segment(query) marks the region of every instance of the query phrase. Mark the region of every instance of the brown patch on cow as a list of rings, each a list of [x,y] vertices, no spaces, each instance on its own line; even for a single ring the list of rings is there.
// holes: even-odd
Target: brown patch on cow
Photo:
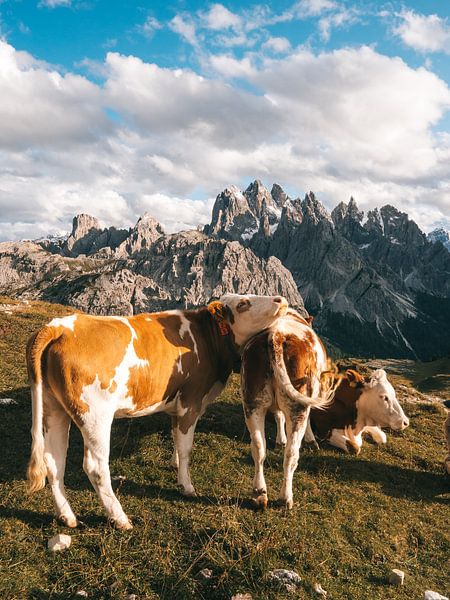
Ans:
[[[303,340],[294,334],[286,334],[283,346],[283,356],[287,372],[294,387],[300,392],[309,396],[313,395],[313,379],[317,374],[317,369],[316,354],[314,351],[314,337],[311,331],[306,331]]]
[[[252,337],[245,347],[242,358],[241,379],[245,414],[248,419],[251,414],[259,405],[258,396],[262,391],[270,378],[272,373],[271,369],[269,351],[269,335],[266,330]]]
[[[48,345],[43,356],[43,376],[51,393],[78,423],[82,420],[82,415],[88,411],[89,407],[81,397],[84,386],[93,384],[98,378],[102,390],[108,389],[114,376],[116,367],[122,362],[127,346],[131,340],[131,333],[127,325],[118,320],[79,314],[75,322],[73,331],[62,326],[43,328],[57,330],[58,337]]]
[[[326,410],[322,411],[315,409],[311,409],[311,426],[318,439],[326,439],[331,435],[332,429],[344,429],[349,426],[354,427],[356,423],[357,413],[357,409],[356,404],[363,390],[364,380],[362,376],[357,372],[353,370],[348,370],[344,376],[338,376],[338,383],[332,401]]]

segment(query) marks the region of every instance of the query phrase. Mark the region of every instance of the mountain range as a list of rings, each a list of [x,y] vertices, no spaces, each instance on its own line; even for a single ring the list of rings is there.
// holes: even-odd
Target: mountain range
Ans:
[[[74,217],[71,235],[62,238],[0,243],[0,293],[21,298],[41,299],[68,304],[95,314],[127,314],[178,307],[198,306],[226,292],[280,294],[301,311],[314,315],[314,327],[333,346],[350,355],[426,359],[447,355],[450,349],[450,253],[446,247],[445,231],[437,230],[429,239],[407,215],[389,204],[363,214],[352,197],[348,203],[340,203],[330,214],[311,191],[303,198],[292,199],[275,183],[269,192],[257,179],[243,191],[232,185],[218,195],[213,208],[211,222],[202,229],[166,234],[160,224],[149,215],[143,215],[132,229],[103,228],[95,217],[84,215]]]

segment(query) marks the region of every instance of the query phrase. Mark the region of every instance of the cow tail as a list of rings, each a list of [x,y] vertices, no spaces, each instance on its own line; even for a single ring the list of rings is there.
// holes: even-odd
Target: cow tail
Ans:
[[[323,396],[313,397],[307,396],[296,390],[291,381],[285,365],[283,348],[285,337],[281,332],[275,332],[272,337],[272,342],[271,346],[272,352],[272,367],[275,378],[282,391],[294,402],[299,403],[306,407],[323,409],[331,402],[330,393]]]
[[[28,373],[31,388],[32,406],[32,424],[31,431],[32,439],[31,454],[27,471],[27,489],[30,494],[44,488],[47,472],[44,456],[43,411],[43,391],[42,368],[42,356],[45,350],[52,341],[58,337],[55,328],[51,327],[45,327],[29,338],[26,352]]]

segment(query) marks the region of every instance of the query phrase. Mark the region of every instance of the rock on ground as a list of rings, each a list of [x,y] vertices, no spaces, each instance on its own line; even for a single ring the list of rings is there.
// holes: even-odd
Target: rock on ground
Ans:
[[[405,574],[404,572],[398,569],[392,569],[389,575],[388,580],[390,584],[395,585],[403,585]]]
[[[449,600],[448,597],[443,596],[440,594],[436,592],[429,590],[424,592],[424,600]]]
[[[297,587],[301,584],[301,579],[299,575],[295,572],[290,570],[284,569],[276,569],[269,572],[267,578],[270,584],[277,588],[290,593],[295,592]]]
[[[53,552],[62,551],[70,547],[71,543],[71,536],[64,534],[58,534],[48,540],[48,548]]]

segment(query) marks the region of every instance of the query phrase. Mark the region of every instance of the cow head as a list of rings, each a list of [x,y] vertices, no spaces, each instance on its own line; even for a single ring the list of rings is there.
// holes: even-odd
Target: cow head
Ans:
[[[242,345],[251,337],[257,333],[271,326],[279,316],[285,315],[288,305],[285,298],[281,296],[269,296],[226,294],[220,298],[220,301],[213,302],[208,306],[208,310],[213,314],[219,323],[225,321],[230,330],[233,332],[235,341],[238,346]]]
[[[409,420],[403,411],[396,397],[395,390],[387,378],[386,373],[382,368],[373,372],[368,382],[364,383],[363,390],[358,401],[358,409],[369,425],[383,427],[389,427],[395,430],[402,430],[409,426]]]

